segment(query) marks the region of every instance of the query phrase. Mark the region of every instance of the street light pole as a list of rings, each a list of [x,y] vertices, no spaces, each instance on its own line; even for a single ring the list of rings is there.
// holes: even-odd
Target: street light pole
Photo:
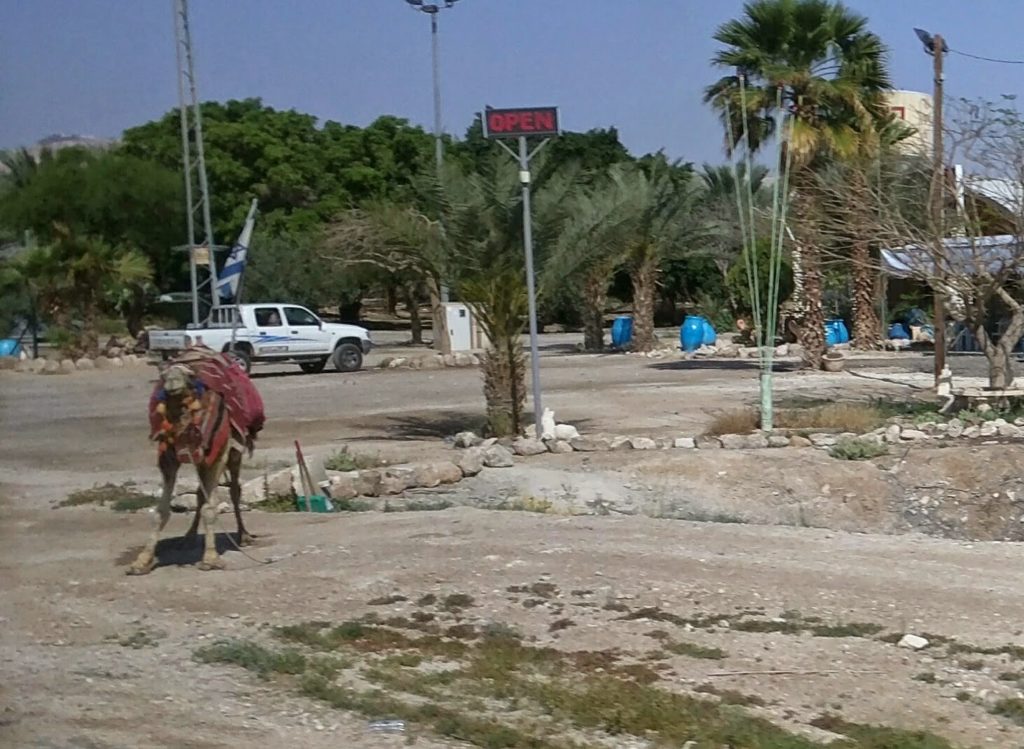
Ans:
[[[442,109],[441,100],[439,30],[438,18],[442,8],[452,8],[457,0],[445,0],[443,6],[436,3],[427,3],[422,0],[405,0],[412,7],[429,15],[431,20],[432,65],[433,89],[434,123],[435,155],[435,167],[438,181],[441,181],[443,169]],[[447,284],[442,284],[440,290],[441,302],[449,302],[449,290]]]
[[[435,154],[435,165],[439,179],[443,168],[443,153],[442,128],[440,74],[439,42],[438,27],[438,11],[435,6],[431,6],[436,9],[430,14],[431,20],[432,49],[433,87],[434,122]]]

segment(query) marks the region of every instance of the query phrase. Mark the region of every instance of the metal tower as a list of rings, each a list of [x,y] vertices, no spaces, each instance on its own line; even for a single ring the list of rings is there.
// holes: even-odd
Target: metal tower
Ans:
[[[188,252],[192,295],[192,322],[197,326],[203,322],[210,311],[219,305],[216,290],[217,284],[216,249],[222,249],[214,244],[212,227],[209,191],[206,172],[200,106],[197,91],[187,0],[172,0],[175,24],[177,71],[180,121],[184,172],[187,225],[187,244],[179,248]],[[198,241],[196,232],[197,214],[200,214],[202,225],[202,241]]]

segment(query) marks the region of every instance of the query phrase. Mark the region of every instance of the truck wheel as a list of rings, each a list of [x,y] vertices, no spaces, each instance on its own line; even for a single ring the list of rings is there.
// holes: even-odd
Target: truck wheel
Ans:
[[[299,365],[302,372],[309,374],[314,374],[322,372],[325,368],[328,361],[328,357],[323,357],[323,358],[313,361],[300,362]]]
[[[337,346],[333,354],[333,363],[336,369],[340,372],[350,372],[357,371],[362,367],[363,357],[361,348],[357,345],[350,343],[342,343]]]
[[[247,374],[251,372],[251,354],[249,349],[245,346],[237,346],[232,349],[229,349],[224,352],[230,357],[233,357],[241,366]]]

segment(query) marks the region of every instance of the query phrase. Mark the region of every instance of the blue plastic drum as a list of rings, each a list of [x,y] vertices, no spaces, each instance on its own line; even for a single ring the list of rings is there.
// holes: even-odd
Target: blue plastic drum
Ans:
[[[612,343],[615,348],[624,348],[631,342],[633,334],[633,318],[630,316],[619,316],[614,321],[611,330]]]
[[[680,343],[683,350],[688,353],[695,351],[703,344],[705,333],[705,327],[706,322],[702,317],[696,316],[687,316],[682,323],[680,330]]]

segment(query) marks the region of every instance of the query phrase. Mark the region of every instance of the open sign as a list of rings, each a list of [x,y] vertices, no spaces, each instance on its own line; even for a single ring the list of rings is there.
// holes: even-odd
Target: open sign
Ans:
[[[557,107],[536,107],[534,108],[497,109],[488,108],[485,110],[483,120],[485,137],[490,138],[529,136],[553,136],[559,133]]]

